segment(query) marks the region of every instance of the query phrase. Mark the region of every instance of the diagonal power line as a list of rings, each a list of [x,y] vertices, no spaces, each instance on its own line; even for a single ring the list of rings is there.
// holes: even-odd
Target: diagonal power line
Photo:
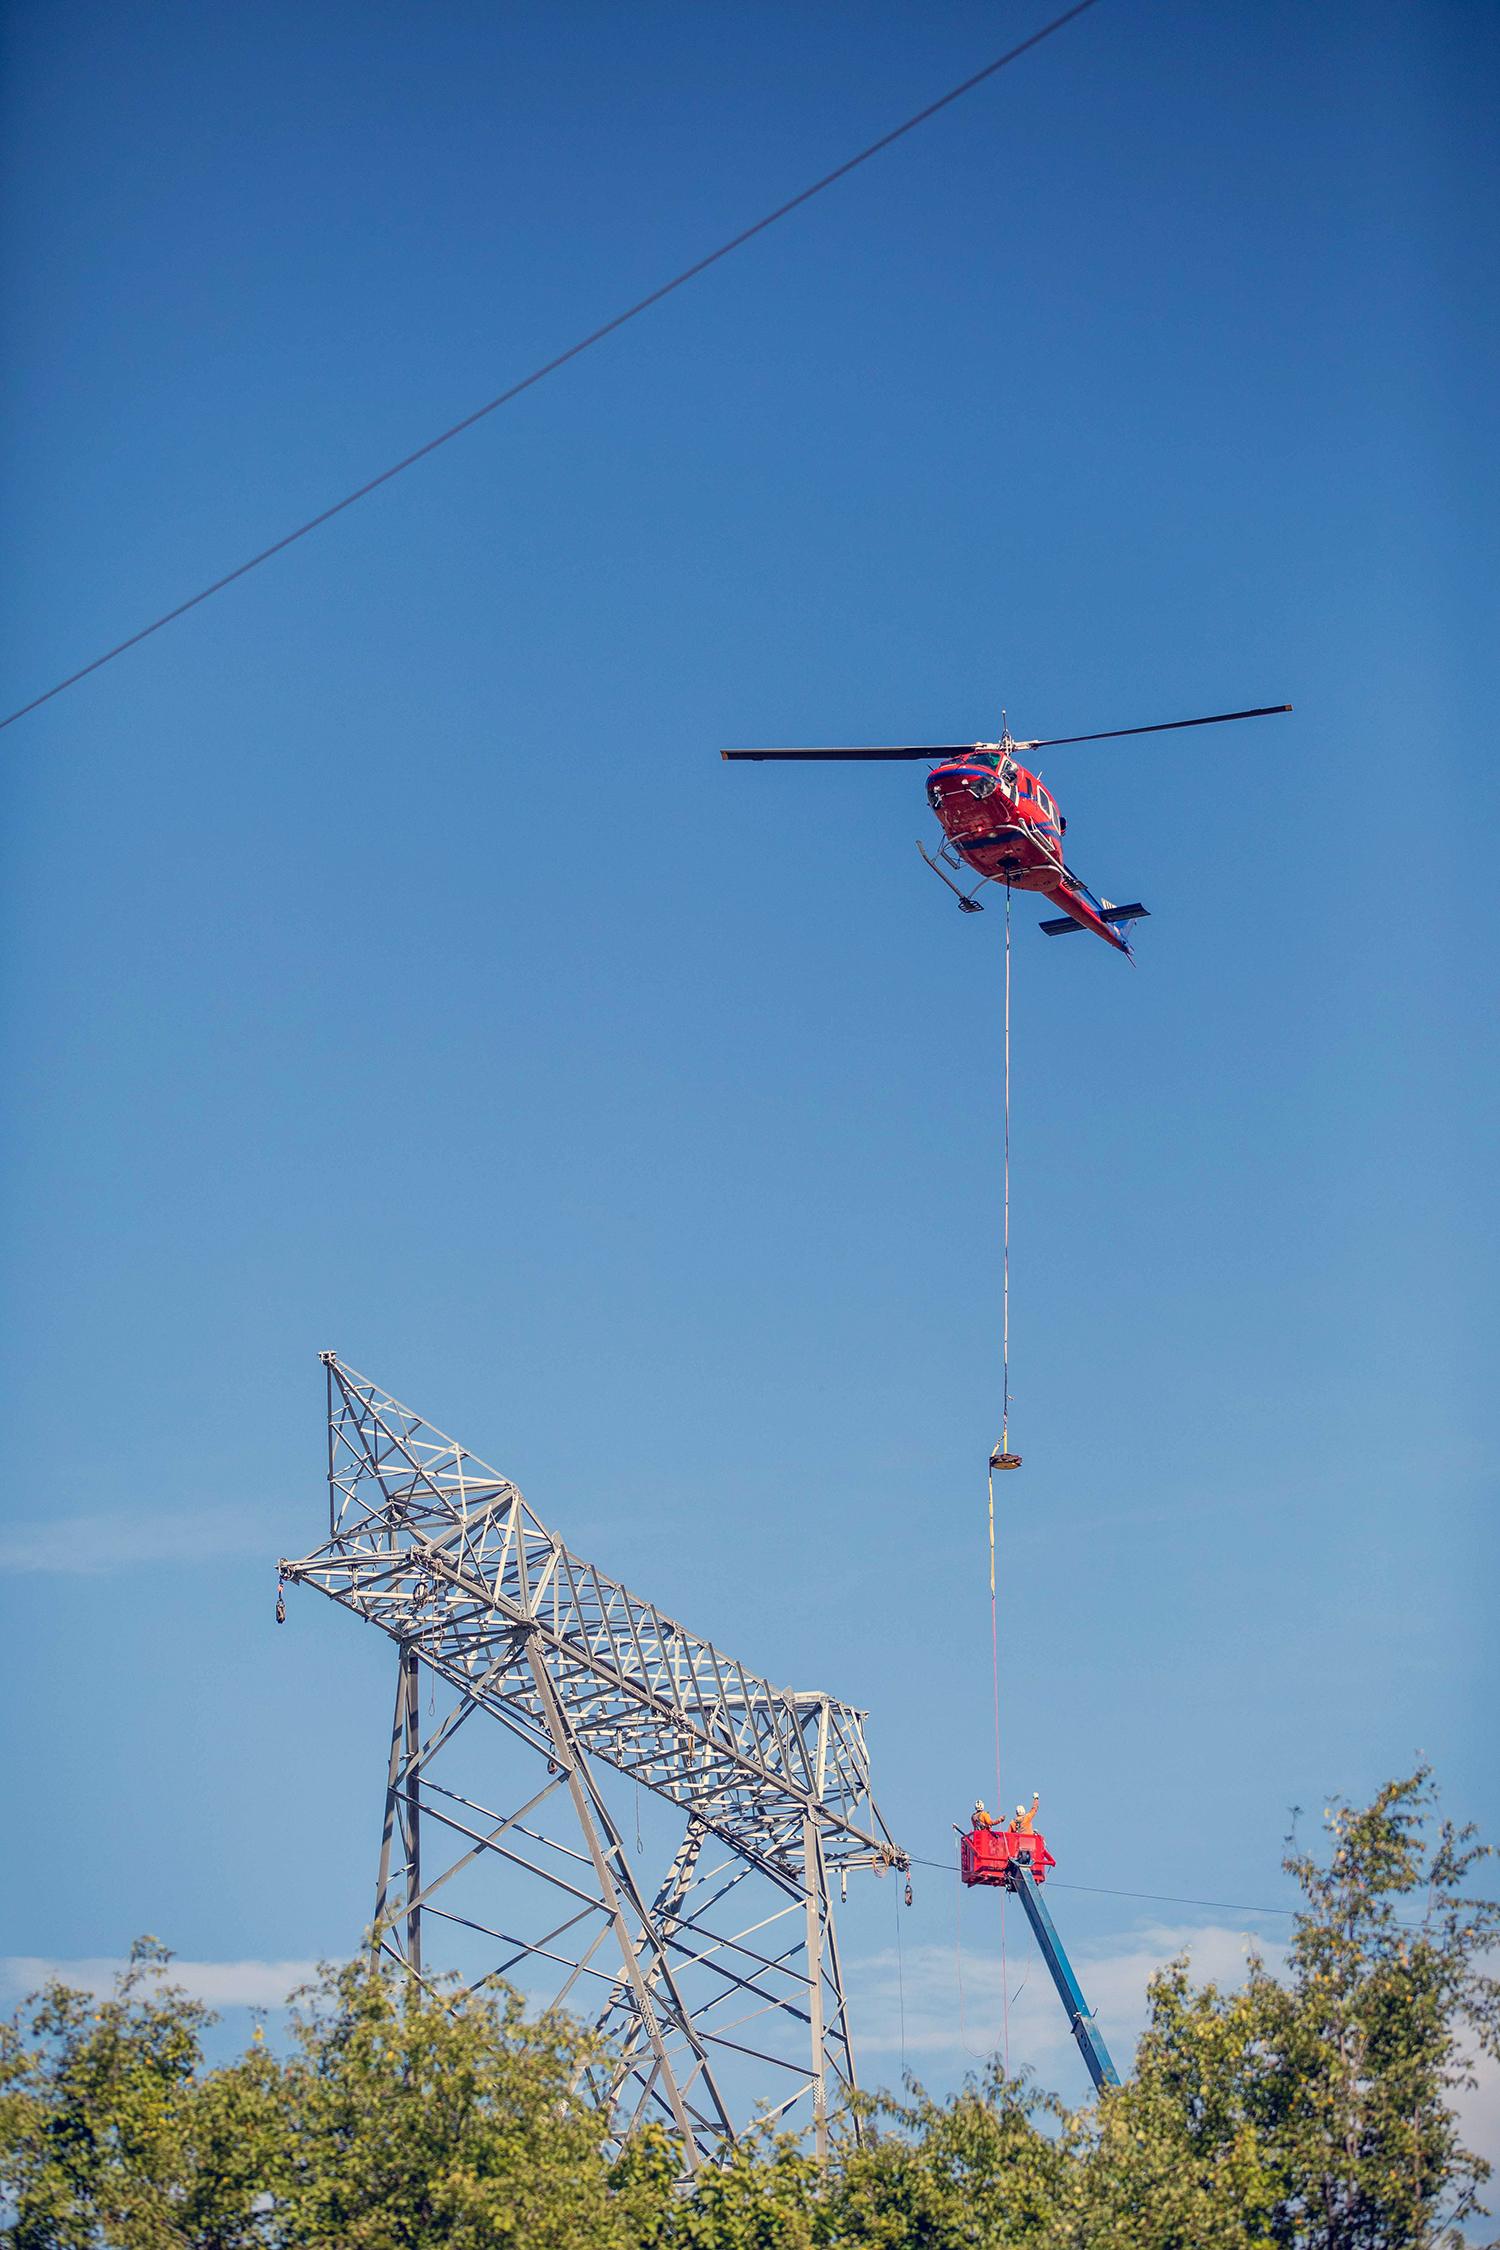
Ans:
[[[460,435],[609,336],[718,263],[1012,63],[1096,4],[1096,0],[1077,0],[1074,5],[785,202],[493,398],[278,539],[1,719],[0,729],[8,727],[236,582]]]

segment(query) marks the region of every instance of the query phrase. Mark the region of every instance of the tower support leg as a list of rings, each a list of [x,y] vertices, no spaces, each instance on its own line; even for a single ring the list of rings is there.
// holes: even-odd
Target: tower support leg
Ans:
[[[654,2063],[651,2075],[669,2109],[681,2140],[685,2167],[690,2174],[698,2169],[701,2151],[685,2095],[700,2076],[719,2131],[732,2135],[732,2126],[706,2053],[679,1991],[665,1947],[638,1890],[619,1835],[593,1782],[581,1747],[568,1723],[533,1639],[527,1651],[538,1704],[566,1781],[605,1912],[613,1929],[639,2030]],[[665,2013],[693,2064],[685,2084],[680,2080],[663,2026]],[[660,2007],[652,1991],[659,1989]]]
[[[819,1856],[822,1911],[826,1944],[825,1981],[825,2017],[827,2021],[825,2052],[828,2068],[842,2084],[846,2096],[853,2096],[858,2090],[835,1917],[829,1892],[826,1864],[823,1859],[820,1840]],[[861,2139],[861,2128],[857,2115],[852,2125],[856,2140]]]
[[[815,2154],[819,2162],[826,2161],[829,2143],[827,2109],[827,2064],[824,2007],[824,1956],[823,1937],[827,1906],[826,1882],[816,1823],[810,1816],[803,1816],[803,1862],[806,1963],[811,2054],[813,2123]]]
[[[637,1927],[637,1945],[645,1946],[653,1933],[659,1947],[674,1942],[678,1936],[683,1905],[695,1879],[706,1838],[705,1828],[695,1819],[690,1819],[682,1840],[652,1902],[648,1918]],[[634,2020],[629,1983],[622,1974],[611,1991],[597,2019],[596,2030],[617,2042],[617,2056],[609,2089],[609,2104],[613,2110],[634,2070],[641,2041],[641,2026]],[[645,1977],[650,1990],[659,1977],[660,1955],[649,1962]]]
[[[391,1733],[381,1846],[371,1938],[374,1955],[392,1955],[421,1977],[421,1934],[419,1661],[415,1647],[405,1641],[399,1645],[397,1685]]]

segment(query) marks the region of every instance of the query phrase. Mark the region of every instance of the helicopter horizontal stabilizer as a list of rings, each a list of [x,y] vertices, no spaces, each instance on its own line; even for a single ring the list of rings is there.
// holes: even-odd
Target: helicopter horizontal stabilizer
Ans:
[[[1149,917],[1149,911],[1139,902],[1118,906],[1106,906],[1101,909],[1101,918],[1108,923],[1113,924]],[[1083,930],[1086,926],[1069,915],[1042,921],[1039,926],[1043,934],[1056,935]]]

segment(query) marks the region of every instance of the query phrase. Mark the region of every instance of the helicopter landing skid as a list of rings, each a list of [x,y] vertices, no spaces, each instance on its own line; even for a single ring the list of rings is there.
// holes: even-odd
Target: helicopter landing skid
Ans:
[[[960,909],[967,913],[983,912],[983,907],[975,895],[963,893],[944,871],[938,860],[929,853],[919,838],[916,845],[924,861],[957,898]],[[990,878],[982,877],[980,887]]]

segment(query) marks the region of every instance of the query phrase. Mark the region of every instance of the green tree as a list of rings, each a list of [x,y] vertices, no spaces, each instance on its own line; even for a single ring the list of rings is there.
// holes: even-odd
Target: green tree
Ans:
[[[1452,2099],[1472,2078],[1472,2054],[1500,2055],[1500,1987],[1484,1965],[1500,1931],[1500,1908],[1467,1894],[1478,1864],[1490,1853],[1468,1830],[1437,1822],[1431,1774],[1423,1765],[1358,1810],[1335,1803],[1327,1817],[1333,1847],[1326,1863],[1296,1851],[1284,1863],[1304,1891],[1283,1982],[1252,1959],[1247,1986],[1231,1994],[1190,1986],[1181,1961],[1153,1981],[1150,2019],[1129,2085],[1103,2101],[1085,2161],[1081,2238],[1149,2250],[1234,2250],[1296,2244],[1299,2250],[1401,2250],[1459,2238],[1458,2227],[1475,2214],[1489,2166],[1462,2145]]]
[[[1500,1934],[1500,1906],[1468,1894],[1477,1868],[1493,1851],[1475,1841],[1475,1830],[1441,1821],[1431,1846],[1425,1840],[1437,1803],[1427,1765],[1386,1786],[1365,1809],[1335,1804],[1327,1815],[1334,1846],[1327,1866],[1295,1852],[1286,1862],[1307,1897],[1290,1954],[1291,2027],[1287,2059],[1288,2157],[1297,2178],[1293,2207],[1309,2243],[1331,2246],[1429,2242],[1438,2226],[1469,2219],[1490,2167],[1463,2146],[1452,2104],[1453,2094],[1473,2083],[1471,2055],[1500,2056],[1500,1985],[1484,1965]]]
[[[527,2019],[515,1994],[462,1999],[377,1975],[364,1962],[331,1972],[301,1997],[291,2055],[278,2060],[258,2037],[242,2057],[206,2071],[201,2042],[211,2014],[161,1977],[170,1956],[145,1939],[106,2002],[52,1983],[0,2031],[0,2198],[10,2207],[2,2237],[12,2250],[332,2250],[420,2250],[441,2244],[456,2250],[555,2250],[587,2240],[609,2250],[623,2243],[609,2186],[602,2115],[579,2090],[594,2043],[562,2018]]]
[[[1254,1961],[1246,1990],[1224,1995],[1214,1985],[1193,1989],[1179,1960],[1152,1980],[1149,2021],[1130,2081],[1101,2100],[1092,2123],[1085,2126],[1075,2241],[1106,2242],[1139,2250],[1259,2250],[1287,2239],[1276,2227],[1290,2184],[1277,2124],[1285,2047],[1278,2034],[1286,1996]]]
[[[1025,2075],[1008,2076],[996,2066],[945,2104],[935,2101],[913,2083],[905,2103],[886,2098],[866,2106],[868,2127],[861,2145],[847,2144],[826,2191],[826,2240],[856,2250],[968,2250],[977,2242],[1001,2250],[1023,2245],[1038,2250],[1060,2240],[1075,2201],[1077,2168],[1070,2117],[1054,2098],[1033,2092]],[[1050,2120],[1050,2134],[1037,2120]]]
[[[52,1981],[0,2029],[0,2191],[11,2210],[3,2238],[16,2250],[92,2250],[103,2243],[125,2250],[173,2250],[188,2243],[205,2250],[235,2250],[264,2240],[256,2200],[277,2143],[276,2067],[268,2055],[252,2052],[234,2074],[202,2075],[202,2034],[212,2019],[209,2011],[160,1978],[170,1956],[156,1941],[139,1939],[110,1999],[100,2000]]]
[[[1464,2147],[1453,2108],[1475,2054],[1500,2055],[1500,1986],[1485,1967],[1500,1932],[1500,1908],[1471,1894],[1486,1848],[1437,1816],[1425,1766],[1357,1809],[1332,1808],[1327,1857],[1295,1852],[1286,1863],[1304,1893],[1283,1974],[1254,1959],[1238,1990],[1193,1985],[1181,1961],[1153,1980],[1149,2023],[1129,2082],[1075,2113],[995,2068],[943,2103],[911,2086],[905,2099],[864,2100],[823,2167],[796,2140],[767,2131],[747,2137],[687,2184],[672,2136],[651,2127],[611,2159],[607,2120],[588,2092],[600,2051],[592,2036],[561,2017],[530,2018],[510,1991],[470,1997],[350,1965],[302,1993],[284,2054],[257,2037],[243,2055],[209,2068],[202,2049],[209,2013],[168,1982],[165,1950],[144,1939],[106,2001],[52,1983],[0,2027],[0,2240],[11,2250],[625,2250],[1431,2250],[1475,2214],[1487,2167]]]
[[[344,2244],[351,2250],[511,2250],[558,2250],[615,2239],[604,2145],[607,2120],[580,2088],[584,2066],[597,2050],[586,2033],[560,2016],[529,2019],[514,1992],[462,1997],[381,1975],[360,1963],[330,1973],[305,1998],[294,2022],[296,2052],[283,2069],[284,2134],[270,2185],[275,2199],[275,2243],[289,2250]]]

